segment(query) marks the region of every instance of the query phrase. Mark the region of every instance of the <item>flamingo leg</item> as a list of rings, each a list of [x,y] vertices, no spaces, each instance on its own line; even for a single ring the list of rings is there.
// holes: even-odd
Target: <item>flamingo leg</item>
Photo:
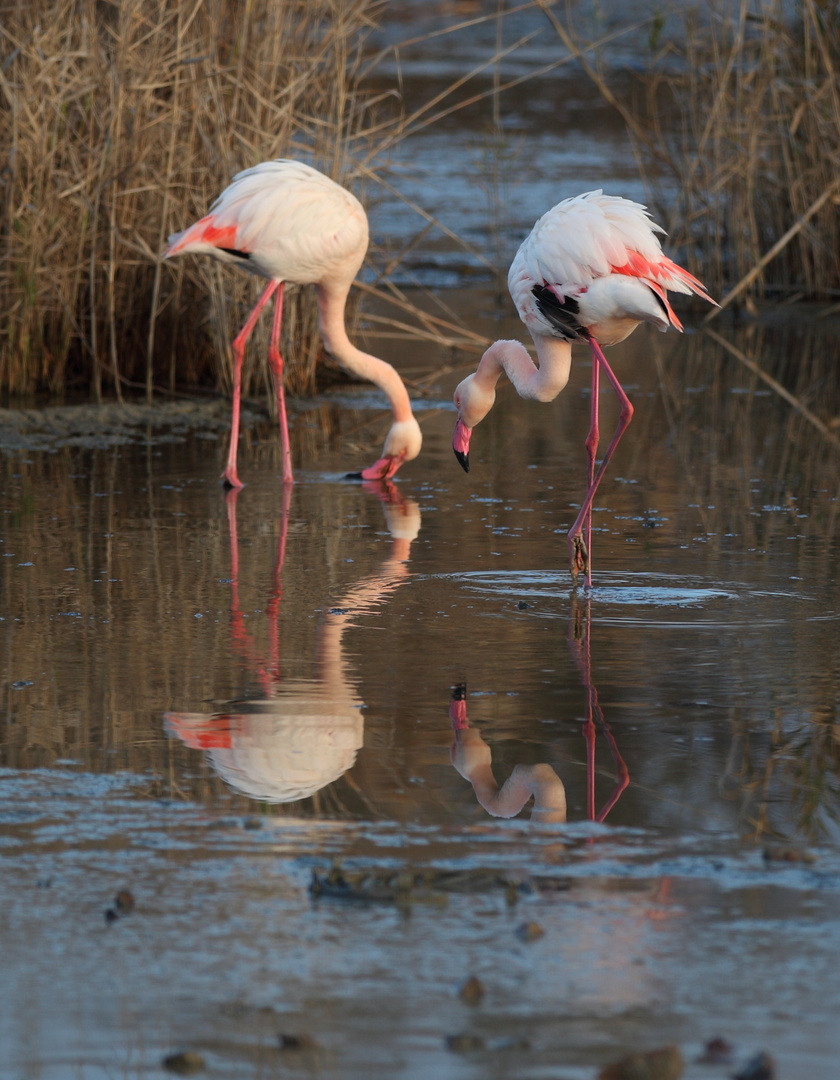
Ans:
[[[587,455],[587,491],[594,483],[596,455],[600,437],[599,421],[600,366],[593,355],[591,385],[591,413],[590,428],[585,444]],[[586,576],[587,588],[591,583],[591,504],[583,525],[583,546],[576,545],[572,555],[577,572],[583,571]]]
[[[233,380],[233,397],[230,442],[226,466],[222,476],[222,481],[233,489],[240,489],[243,485],[239,479],[237,471],[237,455],[240,421],[241,389],[241,377],[245,346],[263,309],[277,289],[280,282],[271,281],[263,292],[240,332],[232,343],[234,361]]]
[[[280,429],[284,486],[294,483],[292,470],[290,444],[285,399],[283,369],[283,360],[279,349],[280,333],[282,321],[284,290],[284,283],[280,282],[276,293],[275,307],[269,351],[269,361],[272,372],[277,402],[278,418]]]
[[[598,343],[592,338],[591,343],[593,355],[593,365],[597,362],[610,382],[620,402],[620,414],[618,424],[595,476],[589,483],[582,505],[569,533],[570,565],[572,576],[576,580],[579,572],[584,571],[586,587],[591,587],[591,575],[588,548],[583,536],[583,527],[591,517],[591,509],[595,494],[616,447],[633,416],[634,409],[622,386],[609,365]],[[592,409],[597,411],[597,402]],[[589,451],[589,437],[586,447]],[[593,375],[593,388],[596,383]]]

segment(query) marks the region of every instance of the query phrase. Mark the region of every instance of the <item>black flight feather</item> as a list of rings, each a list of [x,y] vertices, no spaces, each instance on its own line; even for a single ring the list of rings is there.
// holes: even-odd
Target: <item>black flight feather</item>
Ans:
[[[571,297],[566,297],[563,302],[545,285],[535,284],[532,289],[538,310],[551,325],[555,335],[567,341],[576,341],[582,338],[588,338],[588,334],[577,318],[579,307],[578,301]]]

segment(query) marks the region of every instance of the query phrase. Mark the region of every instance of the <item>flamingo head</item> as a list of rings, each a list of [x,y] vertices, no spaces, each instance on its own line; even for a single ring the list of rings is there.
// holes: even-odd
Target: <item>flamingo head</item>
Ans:
[[[412,414],[410,418],[393,422],[386,438],[382,457],[371,466],[360,473],[361,478],[366,481],[381,480],[385,481],[390,480],[404,462],[415,459],[419,454],[422,444],[422,434],[418,423]]]
[[[457,459],[464,471],[469,472],[469,448],[473,427],[483,419],[492,407],[495,400],[495,390],[492,386],[489,390],[477,384],[475,372],[463,380],[455,390],[453,400],[458,413],[458,418],[453,436],[453,450]]]

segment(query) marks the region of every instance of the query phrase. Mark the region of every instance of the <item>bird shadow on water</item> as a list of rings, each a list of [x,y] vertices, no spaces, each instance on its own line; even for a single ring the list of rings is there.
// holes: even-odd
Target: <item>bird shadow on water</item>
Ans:
[[[209,713],[167,712],[164,716],[165,730],[193,749],[204,751],[215,772],[236,792],[269,804],[294,802],[308,798],[346,773],[353,765],[364,738],[363,702],[343,650],[343,635],[357,617],[377,610],[410,575],[407,564],[412,542],[419,533],[421,521],[418,503],[402,495],[391,481],[365,482],[363,488],[381,499],[392,549],[377,571],[352,585],[337,604],[327,609],[318,633],[315,679],[284,679],[282,672],[279,620],[292,488],[284,484],[280,529],[267,606],[268,654],[261,653],[246,626],[239,595],[240,566],[236,508],[238,489],[229,490],[226,497],[230,547],[230,645],[259,687],[259,696],[224,703]]]

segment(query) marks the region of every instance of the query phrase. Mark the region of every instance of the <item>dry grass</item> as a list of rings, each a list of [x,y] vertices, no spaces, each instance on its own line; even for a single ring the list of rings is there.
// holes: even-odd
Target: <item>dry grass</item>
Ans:
[[[401,140],[480,98],[468,84],[500,59],[492,55],[410,114],[404,113],[397,86],[377,89],[370,77],[385,54],[372,55],[367,40],[386,4],[381,0],[255,0],[233,5],[220,0],[0,0],[0,160],[3,258],[0,271],[0,389],[19,395],[89,386],[98,401],[105,392],[173,390],[176,384],[230,386],[230,342],[256,295],[260,283],[201,259],[162,265],[157,257],[168,235],[200,216],[238,170],[273,157],[301,157],[365,197],[376,184],[388,191],[388,154]],[[283,342],[288,389],[293,393],[312,392],[322,353],[309,289],[288,296]],[[415,309],[389,279],[402,254],[380,253],[381,268],[374,271],[378,291],[411,316],[411,332],[451,345],[482,345],[441,307],[435,316]],[[270,386],[260,326],[242,376],[246,396]],[[446,29],[445,34],[507,15],[502,8]],[[417,208],[421,230],[438,229],[460,242],[430,214]]]
[[[230,380],[230,343],[260,283],[197,258],[163,266],[157,258],[167,235],[201,215],[238,169],[275,156],[301,156],[362,195],[389,192],[388,155],[399,143],[461,109],[486,101],[498,136],[506,90],[576,61],[627,122],[659,214],[670,222],[671,240],[717,293],[746,281],[738,294],[840,294],[840,96],[834,64],[840,52],[840,15],[824,0],[803,0],[795,23],[784,22],[781,0],[751,6],[648,20],[653,51],[642,103],[635,107],[614,94],[597,61],[598,47],[631,27],[582,43],[554,0],[488,5],[488,10],[432,35],[471,33],[471,27],[531,7],[542,12],[558,38],[558,56],[526,76],[503,80],[504,59],[534,36],[504,44],[501,32],[486,58],[407,114],[397,85],[369,78],[384,56],[370,54],[369,33],[387,6],[380,0],[252,0],[234,5],[217,0],[0,0],[0,390],[14,394],[89,388],[94,397],[202,384],[226,391]],[[430,228],[463,242],[418,206],[418,231],[401,252],[373,252],[374,285],[398,310],[373,315],[374,334],[418,335],[442,347],[482,348],[483,339],[466,331],[442,304],[424,314],[392,281],[393,270]],[[290,393],[311,393],[322,358],[312,297],[306,289],[288,299],[283,344]],[[244,371],[244,393],[249,396],[269,388],[262,325]],[[485,149],[494,172],[511,147],[491,141]],[[487,258],[462,247],[492,271]]]
[[[200,215],[237,170],[261,160],[298,152],[341,182],[352,172],[351,156],[378,103],[358,92],[357,75],[366,33],[380,4],[372,0],[325,0],[303,4],[286,0],[253,0],[238,6],[219,0],[174,3],[170,0],[30,0],[2,5],[0,143],[4,150],[2,306],[4,313],[0,337],[0,385],[19,393],[40,386],[56,391],[88,377],[98,398],[106,380],[120,390],[122,379],[150,390],[153,382],[174,384],[175,377],[193,383],[213,371],[217,385],[225,386],[230,334],[252,292],[253,282],[238,277],[221,280],[218,268],[195,261],[169,269],[155,260],[168,234]],[[315,341],[310,309],[293,302],[286,334],[291,386],[308,381]],[[244,382],[250,391],[259,374],[248,370]],[[207,318],[207,293],[214,299]]]
[[[840,294],[840,87],[837,66],[840,55],[840,11],[827,0],[805,0],[794,8],[780,0],[743,0],[737,5],[715,2],[661,14],[650,20],[650,59],[635,102],[616,96],[602,67],[586,56],[587,47],[570,15],[564,24],[545,4],[547,17],[566,48],[580,54],[582,67],[604,98],[624,117],[658,217],[667,224],[671,243],[717,295],[728,289],[742,298],[770,295],[825,297]]]
[[[743,0],[737,9],[714,5],[686,15],[684,25],[655,60],[648,85],[647,112],[651,137],[671,165],[669,183],[676,182],[677,198],[668,197],[669,233],[692,256],[714,291],[736,290],[742,298],[801,294],[811,297],[834,296],[840,289],[840,89],[836,64],[840,53],[840,15],[836,6],[820,0],[804,0],[790,20],[790,6],[774,0],[751,4]],[[674,100],[680,124],[664,126],[660,120],[663,94]]]

